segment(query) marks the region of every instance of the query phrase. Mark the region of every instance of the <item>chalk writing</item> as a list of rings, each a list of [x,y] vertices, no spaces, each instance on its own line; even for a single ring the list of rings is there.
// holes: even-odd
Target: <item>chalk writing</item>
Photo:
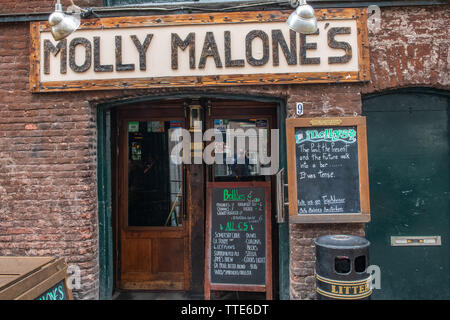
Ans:
[[[256,285],[265,284],[266,257],[265,212],[265,187],[240,187],[238,188],[213,188],[212,195],[211,226],[211,283],[242,284]]]
[[[35,300],[67,300],[66,292],[65,289],[64,280],[61,280],[61,281],[37,297]]]
[[[360,209],[359,186],[357,135],[356,127],[340,127],[334,128],[323,127],[319,128],[295,128],[296,162],[298,197],[297,201],[298,207],[298,214],[322,214],[357,213]]]

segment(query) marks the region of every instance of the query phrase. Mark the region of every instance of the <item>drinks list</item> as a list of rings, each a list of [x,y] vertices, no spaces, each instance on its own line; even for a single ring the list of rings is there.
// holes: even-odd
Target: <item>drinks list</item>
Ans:
[[[360,201],[358,155],[357,126],[348,127],[321,127],[295,128],[295,140],[297,183],[297,202],[299,215],[310,214],[360,213]]]
[[[235,187],[231,188],[219,187],[213,187],[212,192],[210,250],[210,268],[211,283],[222,284],[253,285],[264,285],[266,272],[266,228],[265,187]]]

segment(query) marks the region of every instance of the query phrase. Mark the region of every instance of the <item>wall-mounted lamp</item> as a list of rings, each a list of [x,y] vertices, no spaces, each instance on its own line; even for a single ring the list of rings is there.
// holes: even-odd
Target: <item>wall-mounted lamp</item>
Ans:
[[[57,41],[64,39],[76,30],[77,30],[80,25],[81,21],[81,11],[86,12],[84,10],[74,4],[72,0],[69,1],[73,4],[68,7],[66,13],[63,12],[62,7],[60,0],[58,0],[55,6],[55,10],[49,17],[48,21],[51,27],[51,31],[53,38]]]
[[[289,0],[292,7],[297,9],[291,14],[286,22],[289,28],[296,32],[304,34],[311,34],[316,32],[318,27],[317,26],[317,20],[314,14],[314,10],[311,6],[306,3],[306,0]]]

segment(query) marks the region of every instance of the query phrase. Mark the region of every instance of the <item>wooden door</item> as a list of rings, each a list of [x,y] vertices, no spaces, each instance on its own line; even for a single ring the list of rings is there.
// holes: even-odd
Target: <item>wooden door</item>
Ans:
[[[129,107],[118,111],[118,141],[119,145],[118,156],[118,243],[119,257],[117,265],[118,285],[119,289],[136,290],[188,290],[190,283],[189,213],[185,206],[185,169],[183,164],[176,164],[169,155],[176,141],[172,141],[177,128],[185,128],[185,113],[181,104],[157,104],[159,105]]]

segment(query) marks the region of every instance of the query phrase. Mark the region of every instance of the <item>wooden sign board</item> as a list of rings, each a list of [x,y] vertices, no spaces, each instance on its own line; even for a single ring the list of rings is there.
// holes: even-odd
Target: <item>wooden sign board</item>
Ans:
[[[272,299],[272,270],[270,200],[270,182],[214,182],[207,185],[206,245],[205,284],[205,298],[210,299],[210,290],[231,291],[266,292],[266,299]]]
[[[19,257],[10,256],[6,257],[0,257],[0,300],[73,300],[73,295],[70,286],[70,280],[67,271],[68,267],[63,258],[47,257]]]
[[[370,76],[366,9],[346,8],[316,10],[319,31],[311,36],[292,32],[285,23],[292,11],[268,11],[159,15],[155,16],[107,18],[83,20],[81,27],[67,38],[58,42],[53,39],[48,22],[31,22],[30,91],[35,92],[131,89],[161,87],[194,87],[213,86],[343,82],[368,81]]]
[[[288,158],[289,212],[291,223],[331,223],[364,222],[370,221],[368,168],[367,151],[366,124],[365,117],[345,117],[341,118],[312,118],[286,119],[287,154]]]

